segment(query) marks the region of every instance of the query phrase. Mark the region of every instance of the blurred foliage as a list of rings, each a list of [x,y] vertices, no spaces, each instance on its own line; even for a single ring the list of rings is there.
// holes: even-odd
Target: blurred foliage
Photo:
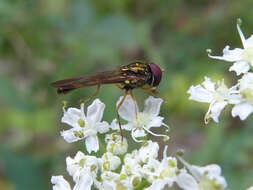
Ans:
[[[74,153],[83,146],[81,142],[78,146],[68,144],[59,137],[59,131],[63,128],[60,122],[62,101],[67,100],[71,106],[77,106],[82,98],[87,97],[94,92],[95,88],[84,88],[65,96],[57,96],[54,89],[50,88],[50,83],[56,80],[74,76],[83,75],[115,68],[137,58],[155,62],[163,68],[168,71],[159,88],[160,94],[168,102],[162,106],[162,114],[171,128],[170,153],[174,154],[178,148],[185,148],[186,156],[193,164],[202,165],[216,163],[221,165],[231,190],[243,189],[253,183],[253,136],[252,119],[242,123],[236,118],[232,118],[229,108],[223,113],[219,124],[211,123],[204,127],[203,118],[208,105],[199,104],[188,100],[187,91],[190,85],[200,83],[205,75],[217,80],[225,77],[227,84],[233,84],[234,73],[228,73],[228,64],[221,61],[210,60],[205,53],[205,49],[209,48],[213,49],[214,54],[220,54],[227,43],[234,47],[241,47],[241,42],[237,33],[235,24],[238,17],[242,18],[244,35],[248,36],[253,33],[253,12],[248,8],[253,7],[253,0],[238,1],[234,0],[172,0],[168,1],[144,0],[114,0],[110,1],[90,0],[85,1],[77,0],[70,1],[64,0],[0,0],[0,112],[1,116],[0,129],[0,189],[13,190],[50,189],[50,175],[65,174],[65,157]],[[111,121],[115,116],[115,104],[122,92],[115,87],[110,85],[102,87],[98,97],[107,105],[104,120]],[[139,89],[135,92],[139,105],[148,95]]]

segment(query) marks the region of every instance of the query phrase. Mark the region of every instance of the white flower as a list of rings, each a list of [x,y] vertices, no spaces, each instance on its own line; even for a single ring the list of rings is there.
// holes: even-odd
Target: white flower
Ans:
[[[102,173],[101,176],[102,181],[101,185],[99,189],[108,190],[117,190],[118,185],[117,184],[119,183],[120,179],[120,175],[117,173],[115,173],[110,171],[106,171]]]
[[[239,100],[232,109],[232,116],[234,117],[239,116],[241,120],[245,120],[253,111],[253,73],[247,73],[243,75],[243,76],[239,81],[239,90],[240,96]]]
[[[106,135],[105,140],[107,144],[106,149],[107,151],[112,153],[116,155],[121,155],[126,153],[127,152],[128,144],[126,138],[125,139],[124,137],[122,142],[122,137],[120,135],[114,133]],[[113,121],[116,122],[116,120]]]
[[[72,189],[69,184],[63,177],[64,176],[52,176],[51,178],[51,182],[53,185],[53,190],[70,190]],[[90,190],[91,184],[92,186],[92,182],[91,180],[87,180],[87,177],[86,179],[84,175],[79,182],[76,183],[73,189],[74,190],[84,190],[82,189]]]
[[[85,116],[84,111],[84,104],[81,104],[81,109],[72,108],[68,108],[67,111],[64,108],[64,114],[61,121],[71,126],[72,128],[68,130],[62,131],[61,134],[66,141],[70,143],[83,139],[85,139],[85,143],[87,151],[91,154],[91,151],[97,152],[99,148],[98,138],[97,136],[97,132],[101,133],[105,133],[109,130],[109,126],[107,122],[101,122],[102,117],[105,106],[100,100],[96,99],[87,109],[87,116]]]
[[[209,53],[208,56],[215,59],[218,59],[230,62],[234,62],[234,64],[230,67],[229,71],[235,71],[237,75],[239,75],[243,73],[245,73],[250,70],[250,66],[253,66],[253,35],[252,35],[247,39],[245,39],[240,27],[240,23],[237,23],[237,29],[241,39],[243,45],[243,49],[241,48],[236,48],[232,50],[228,49],[231,47],[227,46],[225,47],[223,51],[223,56],[211,56]]]
[[[253,186],[250,186],[252,187],[247,188],[247,190],[253,190]]]
[[[128,95],[125,100],[121,106],[119,110],[119,114],[121,118],[129,122],[125,125],[121,125],[123,129],[131,131],[133,139],[138,142],[137,138],[146,136],[147,133],[149,133],[156,136],[162,136],[168,138],[168,136],[155,134],[149,130],[151,129],[149,128],[156,127],[164,126],[168,127],[167,125],[163,123],[163,117],[159,116],[160,108],[161,105],[163,100],[159,98],[155,98],[151,96],[147,99],[145,101],[144,111],[139,113],[139,109],[137,104],[132,100],[131,96]],[[120,97],[119,101],[117,102],[117,106],[121,100],[124,97]]]
[[[93,183],[97,183],[96,179],[99,165],[98,160],[95,156],[88,156],[79,151],[73,159],[71,157],[67,157],[66,160],[67,169],[68,173],[72,176],[74,181],[77,183],[81,182],[84,183],[91,185],[86,187],[88,189],[89,189]]]
[[[216,83],[211,81],[211,79],[207,77],[205,77],[205,81],[201,84],[203,85],[191,86],[187,93],[190,94],[189,100],[194,100],[200,102],[210,103],[210,105],[205,117],[205,122],[206,124],[211,117],[215,122],[219,122],[219,116],[221,112],[225,107],[228,103],[233,102],[234,98],[231,94],[233,93],[234,87],[228,89],[223,80],[221,82],[219,81]]]
[[[149,160],[148,164],[144,165],[143,167],[143,171],[146,175],[146,179],[151,183],[151,186],[145,189],[148,190],[162,190],[165,186],[166,185],[169,187],[171,187],[176,180],[177,175],[176,174],[178,170],[177,166],[177,162],[176,158],[172,157],[167,157],[166,155],[167,149],[167,145],[164,150],[163,158],[161,162],[157,161],[159,160],[151,159]]]
[[[222,190],[226,188],[227,184],[225,178],[221,176],[221,168],[217,165],[214,164],[203,167],[188,164],[187,162],[180,157],[179,158],[179,159],[189,171],[191,174],[190,176],[185,169],[181,169],[179,174],[177,177],[176,181],[178,185],[178,186],[184,190]]]
[[[102,158],[99,159],[99,163],[100,165],[101,171],[109,171],[116,170],[119,166],[121,163],[121,162],[119,157],[114,155],[110,152],[107,152],[103,154]]]
[[[158,156],[159,146],[157,142],[153,142],[150,140],[145,143],[144,144],[139,150],[138,153],[138,160],[139,158],[138,162],[147,163],[149,159],[156,159]]]
[[[62,177],[64,176],[52,176],[51,178],[51,182],[53,185],[53,190],[71,190],[70,184]]]

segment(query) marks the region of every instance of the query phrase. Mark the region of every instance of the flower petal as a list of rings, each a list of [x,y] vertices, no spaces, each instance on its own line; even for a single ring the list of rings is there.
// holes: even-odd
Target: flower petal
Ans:
[[[97,123],[96,126],[98,132],[101,133],[105,133],[109,131],[109,124],[107,122],[103,121],[104,122]]]
[[[253,73],[249,72],[249,73],[244,74],[242,78],[240,80],[240,91],[247,90],[245,89],[249,89],[253,90]]]
[[[127,96],[124,101],[122,105],[120,107],[118,111],[119,111],[119,112],[120,118],[121,116],[124,120],[128,121],[132,121],[135,116],[135,105],[131,97],[132,96],[127,95]],[[122,100],[123,96],[121,96],[117,103],[117,107],[121,100]],[[136,110],[138,113],[138,107],[136,104]]]
[[[65,111],[63,116],[61,120],[62,123],[65,123],[73,127],[77,127],[78,125],[78,121],[82,116],[80,109],[74,108],[68,108],[67,111]]]
[[[85,141],[86,148],[88,153],[90,154],[92,151],[97,152],[99,150],[99,146],[98,137],[96,136],[90,136],[86,138]]]
[[[253,186],[250,187],[245,190],[253,190]]]
[[[188,95],[189,93],[190,95],[189,99],[192,100],[200,102],[210,103],[212,101],[213,97],[213,93],[205,89],[200,85],[196,85],[198,86],[191,86],[189,90],[187,91]]]
[[[71,157],[67,157],[66,160],[67,170],[70,176],[74,177],[75,175],[75,174],[79,173],[78,170],[79,170],[79,166],[78,164],[81,160],[85,158],[85,155],[80,151],[78,151],[76,155],[73,159]]]
[[[205,77],[205,79],[203,83],[202,83],[206,90],[214,92],[215,90],[215,83],[211,81],[212,80],[208,77]]]
[[[160,107],[163,101],[161,98],[155,98],[151,96],[149,96],[149,98],[145,100],[145,104],[143,113],[144,112],[147,113],[153,116],[155,116],[159,115],[160,109]]]
[[[233,107],[232,110],[232,116],[234,117],[239,116],[241,120],[245,120],[253,111],[253,106],[245,102],[245,103],[238,104]]]
[[[71,190],[70,184],[62,177],[64,176],[52,176],[51,178],[51,182],[53,185],[53,190]]]
[[[76,184],[73,189],[74,190],[85,190],[83,189],[87,190],[90,190],[93,183],[92,175],[91,177],[89,174],[85,173],[81,175],[80,179]]]
[[[147,188],[144,189],[147,190],[162,190],[166,184],[164,180],[158,179],[159,180],[155,180],[152,184],[152,185]]]
[[[228,103],[224,101],[221,102],[216,102],[213,104],[212,105],[210,109],[211,113],[211,116],[214,121],[217,122],[220,120],[218,119],[221,112]]]
[[[241,61],[242,59],[243,49],[239,48],[236,48],[232,50],[229,50],[229,48],[231,47],[227,46],[223,49],[223,56],[213,56],[209,54],[207,55],[211,58],[222,60],[230,62]]]
[[[129,124],[121,125],[122,129],[129,131],[131,131],[133,129],[133,125],[131,123],[127,123]],[[118,127],[119,130],[119,125],[117,125]]]
[[[114,119],[111,124],[110,127],[112,130],[116,130],[119,131],[120,129],[117,119]],[[131,123],[127,123],[129,124],[121,125],[121,128],[129,131],[132,130],[133,126]]]
[[[157,116],[153,118],[152,119],[148,124],[146,127],[149,129],[152,127],[159,127],[164,123],[162,123],[164,118],[159,116]]]
[[[184,190],[196,190],[198,189],[198,185],[196,181],[193,176],[192,176],[189,174],[184,170],[182,173],[181,171],[176,180],[176,182],[180,188],[182,188]]]
[[[251,35],[246,41],[246,48],[253,48],[253,35]]]
[[[79,130],[75,128],[70,128],[72,129],[61,131],[60,133],[61,135],[64,139],[66,141],[69,143],[75,142],[84,138],[80,137],[82,136],[79,137],[75,135],[76,131],[78,133],[80,132],[82,134],[81,130]]]
[[[100,101],[99,99],[95,99],[91,105],[87,108],[87,119],[88,121],[93,123],[100,122],[103,116],[104,108],[105,108],[105,104]]]
[[[248,63],[244,61],[237,61],[239,62],[235,62],[229,69],[229,71],[235,71],[237,75],[237,76],[243,73],[245,73],[249,71],[250,67]]]
[[[203,168],[203,175],[206,173],[208,173],[208,175],[220,176],[221,174],[221,167],[219,165],[215,164],[211,164],[209,165],[208,165],[204,167]],[[194,167],[193,165],[192,167]]]

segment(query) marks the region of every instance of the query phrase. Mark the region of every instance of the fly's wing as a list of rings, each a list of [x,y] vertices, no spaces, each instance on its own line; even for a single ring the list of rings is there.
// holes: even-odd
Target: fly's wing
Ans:
[[[144,80],[144,76],[137,76],[133,74],[128,74],[124,73],[120,70],[117,70],[113,71],[103,72],[96,74],[92,75],[88,75],[76,78],[72,78],[63,80],[57,81],[51,84],[53,87],[57,88],[57,92],[60,94],[64,94],[81,87],[92,86],[102,84],[108,84],[121,83],[125,81],[126,80],[131,80],[133,79],[137,81]]]

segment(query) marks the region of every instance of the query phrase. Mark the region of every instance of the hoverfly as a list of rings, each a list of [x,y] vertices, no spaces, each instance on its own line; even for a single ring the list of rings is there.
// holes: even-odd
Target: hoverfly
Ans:
[[[163,71],[160,68],[160,67],[153,63],[149,63],[142,61],[135,61],[127,65],[122,66],[118,69],[112,71],[102,72],[95,74],[83,76],[75,78],[71,78],[54,82],[51,85],[56,88],[58,94],[65,94],[82,87],[91,86],[97,86],[96,92],[85,101],[88,101],[94,97],[99,93],[100,86],[104,84],[116,84],[120,89],[125,90],[125,94],[117,106],[117,117],[121,135],[122,137],[122,132],[119,114],[118,111],[128,94],[129,93],[135,104],[135,99],[132,90],[136,88],[141,88],[147,90],[152,90],[153,93],[157,93],[156,88],[159,84],[161,80]],[[137,112],[135,108],[136,118],[137,116]],[[150,87],[145,87],[148,85]]]

